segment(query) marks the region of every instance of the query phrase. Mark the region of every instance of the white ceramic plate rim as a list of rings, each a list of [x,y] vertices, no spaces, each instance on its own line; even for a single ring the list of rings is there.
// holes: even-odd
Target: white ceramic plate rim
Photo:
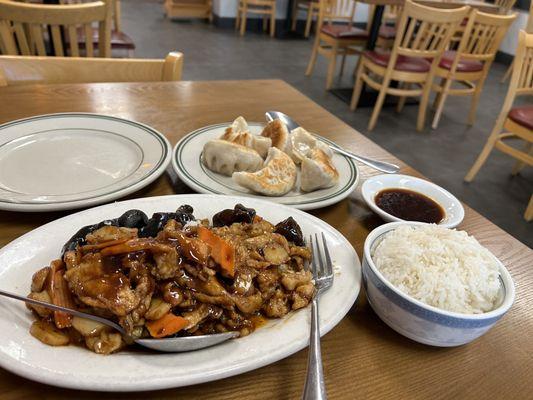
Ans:
[[[172,155],[170,143],[163,134],[148,125],[135,121],[109,115],[93,113],[73,112],[66,112],[62,113],[45,114],[11,121],[0,125],[0,133],[3,128],[22,123],[36,121],[43,118],[64,117],[86,117],[103,118],[120,123],[124,123],[135,126],[143,131],[148,132],[158,139],[161,143],[161,157],[157,167],[130,185],[121,189],[108,193],[89,198],[91,191],[80,193],[80,198],[77,200],[40,203],[35,202],[17,203],[0,201],[0,209],[10,211],[36,212],[66,210],[92,206],[108,202],[125,196],[143,188],[154,181],[164,173],[170,162]]]
[[[515,290],[514,283],[510,274],[501,261],[490,252],[493,259],[497,262],[502,280],[504,284],[505,294],[503,301],[497,308],[488,312],[480,314],[468,314],[449,311],[432,306],[422,302],[408,295],[397,288],[387,279],[383,276],[381,272],[377,269],[371,256],[371,251],[374,241],[385,233],[403,226],[421,226],[428,225],[427,223],[412,221],[400,221],[396,222],[390,222],[380,226],[373,230],[367,237],[364,244],[364,254],[369,266],[379,279],[383,283],[394,292],[403,298],[427,310],[450,317],[467,320],[481,320],[488,319],[505,314],[510,308],[514,302],[515,296]]]
[[[383,186],[380,190],[391,188],[405,188],[413,190],[423,194],[431,198],[443,207],[445,211],[448,207],[453,206],[457,209],[457,214],[453,214],[450,219],[441,222],[437,225],[449,228],[453,228],[459,225],[464,220],[464,208],[461,203],[453,194],[441,187],[433,183],[423,179],[408,175],[394,174],[381,174],[367,178],[361,188],[363,198],[368,206],[376,213],[387,221],[392,222],[409,222],[394,216],[386,212],[377,206],[374,199],[377,191],[368,188],[373,184],[377,182],[384,182]],[[446,203],[434,199],[432,195],[424,187],[429,187],[436,191],[440,192],[447,199]],[[403,179],[407,179],[407,184],[394,184]],[[416,182],[418,185],[412,185],[412,182]]]
[[[218,194],[235,195],[233,192],[225,191],[218,192],[206,186],[198,184],[195,180],[190,177],[190,171],[187,170],[187,165],[182,161],[179,162],[183,164],[183,168],[178,165],[178,153],[183,144],[190,138],[196,135],[201,131],[205,131],[222,127],[230,126],[231,122],[208,125],[194,130],[185,135],[174,147],[172,157],[172,167],[180,179],[188,186],[199,193],[212,194]],[[344,157],[350,166],[354,170],[355,178],[352,183],[345,187],[340,189],[336,194],[330,194],[312,201],[303,203],[277,203],[290,206],[302,210],[310,210],[325,207],[336,203],[349,196],[358,185],[360,177],[360,172],[358,166],[350,158],[340,155]],[[275,197],[262,196],[262,195],[249,194],[245,197],[260,199],[266,199],[272,202],[277,202]],[[249,126],[256,125],[264,126],[265,124],[258,122],[248,122]],[[315,134],[319,139],[327,143],[331,143],[328,139]]]
[[[282,214],[294,216],[297,220],[313,226],[315,232],[324,232],[330,239],[335,241],[341,250],[335,253],[349,264],[337,267],[345,273],[345,279],[337,280],[344,289],[346,295],[341,298],[334,295],[335,283],[332,289],[324,294],[322,301],[329,295],[334,306],[322,310],[322,316],[327,320],[321,320],[321,335],[326,334],[340,322],[353,305],[359,293],[361,281],[361,264],[355,250],[343,235],[323,221],[315,217],[287,206],[272,203],[264,200],[235,196],[205,195],[191,194],[193,195],[176,195],[137,199],[114,203],[82,211],[49,223],[32,231],[10,243],[0,250],[0,259],[14,257],[24,251],[23,246],[30,241],[36,243],[40,235],[44,235],[68,222],[76,223],[78,217],[93,218],[104,213],[118,212],[124,209],[137,208],[142,209],[148,207],[157,208],[158,201],[164,204],[171,202],[175,205],[186,203],[195,206],[195,199],[203,199],[217,205],[219,209],[227,208],[229,204],[243,203],[248,206],[277,213],[281,210]],[[6,353],[0,336],[0,366],[18,375],[43,383],[67,388],[87,390],[117,392],[142,391],[184,386],[216,380],[253,370],[280,360],[308,346],[307,334],[304,340],[294,340],[290,343],[276,347],[274,351],[263,353],[258,357],[212,371],[207,370],[190,377],[185,381],[174,376],[158,376],[147,381],[136,375],[134,380],[125,382],[113,380],[103,382],[99,380],[84,381],[82,377],[75,379],[68,375],[41,368],[32,368],[33,364],[18,360]],[[0,267],[0,277],[9,269],[3,263]],[[7,288],[10,283],[2,279],[2,287]],[[309,319],[306,317],[306,327],[298,325],[307,332]],[[296,311],[295,315],[300,312],[309,313],[308,309]],[[347,284],[353,285],[349,291],[345,290]],[[120,354],[108,357],[120,357]],[[61,240],[54,237],[54,241]],[[28,275],[28,289],[30,280]],[[77,226],[72,227],[74,232]],[[8,342],[13,339],[6,338]],[[22,257],[27,257],[27,252]],[[339,252],[344,254],[339,256]]]

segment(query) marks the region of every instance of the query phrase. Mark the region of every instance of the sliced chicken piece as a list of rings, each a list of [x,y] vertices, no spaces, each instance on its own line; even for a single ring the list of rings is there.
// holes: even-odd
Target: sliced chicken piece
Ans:
[[[294,272],[290,270],[282,272],[281,278],[281,282],[287,290],[292,291],[297,287],[304,284],[310,283],[312,279],[312,273],[309,271],[302,271]]]
[[[103,243],[113,241],[136,238],[137,236],[137,228],[129,228],[113,226],[104,226],[86,235],[87,243],[91,245]]]

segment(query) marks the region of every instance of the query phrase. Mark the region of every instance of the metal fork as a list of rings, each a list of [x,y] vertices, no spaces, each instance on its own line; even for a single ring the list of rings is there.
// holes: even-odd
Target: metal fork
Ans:
[[[314,280],[317,291],[312,302],[312,310],[310,340],[308,357],[307,374],[302,399],[305,400],[327,400],[321,356],[320,339],[318,301],[321,295],[333,285],[333,268],[329,252],[324,234],[322,232],[322,250],[319,243],[318,235],[310,236],[309,240],[312,251],[312,259],[311,266]]]

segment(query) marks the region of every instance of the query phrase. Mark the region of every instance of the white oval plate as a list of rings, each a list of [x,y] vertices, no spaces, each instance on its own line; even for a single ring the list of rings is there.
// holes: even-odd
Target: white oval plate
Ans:
[[[0,125],[0,209],[12,211],[47,211],[71,209],[96,205],[127,195],[149,184],[164,172],[171,159],[170,143],[163,135],[150,127],[136,122],[110,116],[84,113],[62,113],[37,116]]]
[[[404,221],[384,211],[375,204],[375,197],[381,190],[394,188],[407,189],[420,193],[432,199],[440,205],[445,212],[445,217],[438,225],[448,228],[453,228],[460,224],[464,217],[464,209],[460,201],[453,195],[441,187],[435,184],[425,180],[411,176],[395,174],[383,174],[370,177],[362,184],[362,195],[367,205],[376,213],[386,221],[393,222]]]
[[[234,195],[265,199],[274,202],[291,206],[303,210],[317,209],[336,203],[345,198],[356,188],[359,178],[359,172],[357,166],[351,159],[335,153],[332,160],[340,175],[339,183],[331,188],[323,189],[308,193],[302,192],[297,189],[279,197],[270,197],[257,194],[233,182],[232,178],[210,171],[201,161],[202,150],[206,142],[220,137],[231,123],[223,123],[204,127],[189,133],[178,142],[173,151],[172,164],[175,171],[182,181],[194,190],[201,193]],[[260,134],[265,124],[260,123],[248,122],[251,134]],[[332,143],[325,138],[314,135],[326,143]],[[299,175],[295,187],[299,188]]]
[[[193,352],[177,354],[123,351],[109,356],[102,356],[76,346],[52,347],[43,344],[29,334],[32,317],[24,304],[7,299],[0,299],[0,366],[21,376],[47,384],[76,389],[106,391],[141,391],[183,386],[212,381],[246,372],[280,360],[306,347],[309,339],[310,309],[306,308],[290,314],[283,319],[271,320],[249,336],[229,341],[217,346]],[[361,265],[353,247],[339,232],[321,220],[299,210],[265,201],[243,197],[191,194],[146,198],[114,203],[83,211],[49,223],[17,239],[0,250],[0,288],[24,295],[29,294],[32,274],[59,256],[63,243],[81,227],[104,219],[117,217],[130,208],[140,209],[149,214],[159,211],[173,211],[183,204],[193,205],[196,218],[209,218],[220,210],[233,207],[237,202],[255,208],[259,214],[274,224],[292,215],[300,225],[305,235],[324,232],[333,258],[335,275],[333,287],[322,296],[320,302],[320,326],[322,335],[330,331],[347,313],[358,296],[361,280]]]

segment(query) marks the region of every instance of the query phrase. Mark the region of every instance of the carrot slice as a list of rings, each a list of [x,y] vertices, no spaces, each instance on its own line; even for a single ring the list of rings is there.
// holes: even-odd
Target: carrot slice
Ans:
[[[211,256],[221,267],[224,272],[231,277],[234,277],[235,263],[235,248],[225,240],[215,234],[210,230],[202,226],[198,226],[198,237],[210,246],[211,250]]]
[[[48,292],[53,304],[69,308],[75,308],[68,285],[63,276],[64,272],[64,263],[60,260],[53,260],[50,266],[51,268],[49,275]],[[71,325],[72,315],[58,311],[54,311],[54,319],[56,327],[60,329],[72,326]]]
[[[177,333],[188,325],[188,320],[182,317],[170,313],[163,315],[160,319],[148,322],[145,324],[151,336],[155,338],[160,338],[168,336]]]

